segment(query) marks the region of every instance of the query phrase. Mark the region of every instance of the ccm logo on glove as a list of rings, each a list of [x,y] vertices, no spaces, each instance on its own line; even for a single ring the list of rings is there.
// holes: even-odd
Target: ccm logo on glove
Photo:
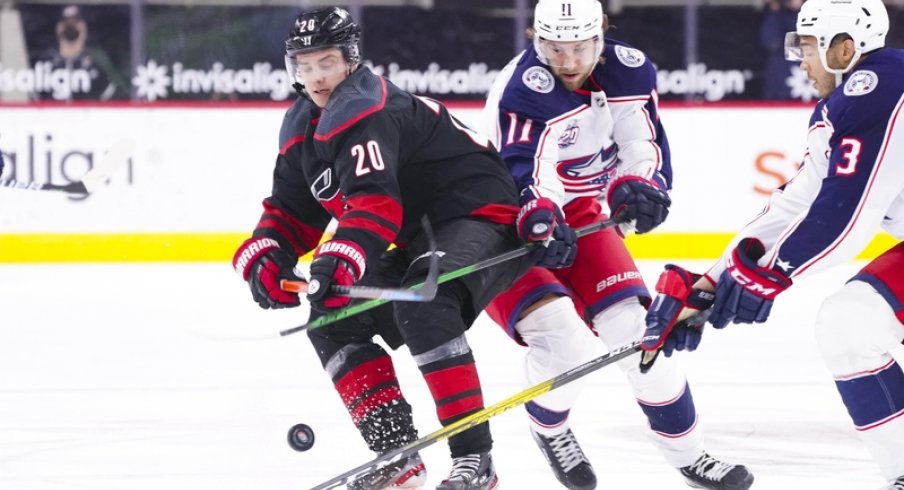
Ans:
[[[758,295],[768,299],[773,299],[782,291],[787,287],[766,287],[762,284],[751,279],[744,274],[740,267],[738,267],[732,257],[729,257],[727,261],[728,272],[731,278],[746,289]]]

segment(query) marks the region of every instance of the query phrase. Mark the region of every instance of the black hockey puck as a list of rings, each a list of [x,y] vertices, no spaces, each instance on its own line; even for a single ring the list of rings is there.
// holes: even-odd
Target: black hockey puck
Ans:
[[[288,433],[288,442],[292,449],[301,452],[307,451],[314,445],[315,439],[315,435],[312,428],[305,424],[301,423],[293,426]]]

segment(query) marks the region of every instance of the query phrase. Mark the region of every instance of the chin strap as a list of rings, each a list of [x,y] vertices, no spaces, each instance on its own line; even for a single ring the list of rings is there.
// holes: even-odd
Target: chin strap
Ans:
[[[848,65],[843,69],[833,69],[828,67],[828,63],[823,52],[821,55],[824,68],[835,75],[835,86],[836,88],[842,84],[843,76],[851,71],[856,65],[860,59],[863,53],[857,49]]]

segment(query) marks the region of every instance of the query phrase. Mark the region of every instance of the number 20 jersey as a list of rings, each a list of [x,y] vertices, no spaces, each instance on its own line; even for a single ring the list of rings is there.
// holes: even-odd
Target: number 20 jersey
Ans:
[[[368,257],[378,257],[390,243],[405,244],[420,230],[420,218],[426,215],[433,224],[459,218],[474,217],[500,223],[513,223],[517,208],[517,194],[507,169],[487,140],[460,123],[439,102],[413,96],[362,66],[339,84],[322,111],[307,99],[300,99],[287,111],[280,134],[280,152],[275,170],[272,196],[265,201],[265,216],[269,206],[278,208],[277,214],[296,231],[292,246],[299,255],[312,249],[332,216],[339,221],[334,238],[353,241],[363,247]]]

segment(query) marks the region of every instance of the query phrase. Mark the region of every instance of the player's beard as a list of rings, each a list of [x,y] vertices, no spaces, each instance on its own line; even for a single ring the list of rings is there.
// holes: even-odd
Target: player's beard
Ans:
[[[589,72],[574,81],[567,82],[563,80],[562,81],[566,88],[570,91],[574,91],[578,89],[583,86],[586,81],[589,77]]]
[[[566,78],[561,68],[554,70],[554,73],[563,86],[570,91],[574,91],[582,87],[592,72],[596,64],[594,64],[581,70],[580,71],[581,75],[573,78]]]
[[[567,78],[561,74],[557,74],[557,77],[562,84],[567,89],[573,92],[581,87],[587,80],[590,76],[590,72],[588,71],[576,77]]]

